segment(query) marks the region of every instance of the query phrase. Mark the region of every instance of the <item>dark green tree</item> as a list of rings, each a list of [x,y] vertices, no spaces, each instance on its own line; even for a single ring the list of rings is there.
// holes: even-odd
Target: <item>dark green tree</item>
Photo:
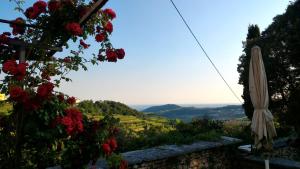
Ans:
[[[91,100],[83,100],[85,101],[81,101],[77,106],[81,109],[81,111],[87,114],[99,114],[101,113],[99,109],[98,109],[94,106],[94,102]]]
[[[257,45],[261,47],[268,80],[270,103],[269,109],[275,114],[275,119],[283,125],[293,125],[292,120],[287,117],[291,117],[287,113],[296,113],[296,111],[287,111],[291,110],[290,106],[295,104],[295,95],[297,95],[300,82],[300,7],[300,0],[296,0],[288,6],[285,13],[276,16],[271,24],[257,37],[258,33],[252,33],[259,29],[251,24],[248,30],[247,41],[244,50],[244,54],[239,58],[240,62],[238,66],[238,71],[240,75],[239,81],[244,87],[243,95],[245,112],[248,117],[251,118],[253,110],[248,90],[248,71],[250,56],[250,51],[253,45]],[[296,103],[300,105],[300,101],[296,99]],[[300,117],[294,114],[293,117]]]
[[[271,98],[270,107],[275,116],[282,125],[288,125],[292,124],[288,117],[287,113],[289,108],[290,102],[290,97],[296,90],[299,86],[300,66],[300,21],[300,1],[298,0],[289,5],[285,13],[277,16],[273,19],[273,23],[263,32],[260,39],[260,43],[263,50],[263,55],[268,56],[268,62],[265,63],[269,86],[269,93]]]
[[[124,104],[119,102],[109,101],[97,101],[93,102],[92,100],[86,100],[82,101],[77,105],[82,111],[83,112],[93,115],[98,114],[113,114],[130,115],[142,117],[144,116],[144,114],[136,110],[131,108]]]
[[[300,122],[299,124],[300,114],[299,112],[300,108],[300,87],[297,89],[292,93],[291,94],[289,101],[290,101],[288,107],[288,120],[291,125],[295,126],[295,128],[299,136],[300,136]]]
[[[249,66],[251,55],[251,48],[255,45],[256,45],[258,40],[260,36],[260,30],[258,26],[256,25],[250,25],[249,24],[247,37],[245,42],[243,42],[244,46],[243,54],[239,57],[240,64],[239,62],[237,70],[239,74],[239,84],[243,85],[243,93],[242,97],[244,100],[243,106],[245,111],[246,116],[250,119],[252,118],[253,111],[253,107],[252,105],[250,96],[249,91],[249,84],[248,80],[249,72]]]

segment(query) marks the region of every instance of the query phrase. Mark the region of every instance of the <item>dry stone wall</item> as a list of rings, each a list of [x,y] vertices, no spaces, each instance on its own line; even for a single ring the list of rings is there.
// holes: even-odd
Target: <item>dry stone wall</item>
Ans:
[[[129,164],[129,169],[234,169],[236,164],[236,155],[237,147],[241,140],[233,138],[227,137],[222,137],[222,140],[213,142],[203,141],[198,142],[188,145],[169,145],[163,146],[142,150],[140,150],[123,153],[124,158]],[[97,169],[107,168],[104,161],[100,160],[97,163]]]

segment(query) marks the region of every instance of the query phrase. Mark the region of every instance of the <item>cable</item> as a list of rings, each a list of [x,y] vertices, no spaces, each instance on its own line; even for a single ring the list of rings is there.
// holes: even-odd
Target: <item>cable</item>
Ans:
[[[177,12],[181,18],[188,29],[189,31],[192,35],[201,49],[216,71],[225,83],[234,96],[235,96],[240,103],[242,103],[238,96],[237,95],[230,86],[225,79],[216,66],[208,55],[207,53],[197,38],[188,24],[177,7],[173,1],[174,0],[170,0],[170,1]]]

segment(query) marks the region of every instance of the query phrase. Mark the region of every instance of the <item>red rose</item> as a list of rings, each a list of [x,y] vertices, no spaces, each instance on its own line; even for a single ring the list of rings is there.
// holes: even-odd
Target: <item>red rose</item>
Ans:
[[[73,121],[72,121],[71,117],[66,116],[61,119],[61,124],[65,126],[66,128],[65,129],[68,134],[68,135],[72,135],[72,133],[74,129],[73,125]]]
[[[60,123],[65,126],[65,129],[68,135],[73,135],[75,133],[82,132],[83,130],[82,118],[82,114],[78,109],[74,108],[70,108],[65,110],[66,114],[67,115],[62,118],[61,117]]]
[[[116,62],[117,60],[117,54],[111,49],[107,49],[106,52],[106,57],[109,63],[110,62]]]
[[[26,23],[24,19],[20,18],[16,18],[18,19],[14,20],[12,24],[10,24],[10,27],[14,28],[13,29],[12,33],[14,34],[12,35],[23,34],[24,34],[25,30],[25,28],[24,24]]]
[[[33,7],[29,7],[25,12],[25,16],[30,19],[36,19],[37,18],[39,14]]]
[[[67,99],[67,103],[71,105],[74,105],[76,102],[76,98],[74,97],[70,97]]]
[[[119,169],[127,169],[128,168],[128,164],[127,161],[123,160],[121,160],[119,167]]]
[[[57,97],[59,101],[63,102],[64,100],[64,94],[60,93]]]
[[[2,69],[4,73],[10,74],[14,75],[17,74],[17,64],[15,60],[7,60],[7,61],[3,63],[3,65]]]
[[[37,96],[43,99],[48,99],[52,94],[52,90],[53,92],[54,87],[53,83],[49,82],[45,83],[44,83],[39,86],[37,90]]]
[[[109,144],[112,151],[114,151],[117,147],[117,142],[115,138],[110,138],[112,139],[109,139],[107,143]]]
[[[13,101],[21,102],[25,101],[28,95],[26,91],[24,91],[21,87],[15,86],[13,87],[11,87],[9,91],[10,97]]]
[[[116,135],[115,134],[119,133],[119,129],[115,127],[114,129],[113,127],[112,134]]]
[[[85,49],[87,49],[90,45],[85,43],[83,40],[80,40],[80,45]]]
[[[118,59],[123,59],[125,55],[125,53],[124,49],[120,48],[121,49],[116,49],[116,52]]]
[[[17,65],[17,74],[15,75],[17,80],[21,81],[22,80],[23,80],[26,74],[26,69],[28,65],[27,63],[21,63]]]
[[[7,60],[3,65],[2,69],[4,73],[10,74],[14,76],[15,76],[16,79],[20,81],[23,80],[26,74],[26,69],[28,65],[27,63],[23,63],[17,64],[15,60]]]
[[[97,42],[101,42],[105,40],[106,36],[104,33],[100,33],[102,34],[97,34],[95,37],[95,38]]]
[[[105,143],[103,145],[102,143],[102,148],[104,152],[106,155],[110,155],[111,153],[111,149],[109,145],[110,144]]]
[[[54,12],[60,9],[61,7],[61,5],[59,1],[55,0],[52,0],[48,2],[48,8],[50,12]]]
[[[33,4],[34,11],[35,11],[40,14],[41,13],[45,13],[46,11],[47,3],[41,0],[38,1]]]
[[[62,60],[66,63],[71,63],[72,61],[72,59],[68,57],[67,57]]]
[[[74,22],[70,22],[72,23],[69,23],[65,25],[65,29],[71,34],[75,36],[79,36],[83,34],[83,31],[80,26],[79,23]]]
[[[106,9],[104,9],[103,12],[105,14],[109,17],[111,18],[109,19],[114,19],[116,16],[116,14],[112,9],[108,8]]]
[[[104,26],[104,30],[110,33],[112,33],[113,29],[113,26],[111,22],[107,22]]]

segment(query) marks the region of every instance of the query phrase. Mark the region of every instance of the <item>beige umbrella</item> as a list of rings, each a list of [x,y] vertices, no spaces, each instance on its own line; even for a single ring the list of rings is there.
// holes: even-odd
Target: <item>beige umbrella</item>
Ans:
[[[259,149],[263,146],[266,148],[270,148],[272,145],[272,138],[276,136],[276,131],[273,122],[273,116],[269,110],[268,111],[269,99],[267,81],[267,79],[263,62],[260,48],[258,46],[254,46],[251,50],[251,57],[249,71],[249,88],[251,100],[254,108],[254,112],[253,114],[251,128],[253,133],[255,137],[255,148]],[[268,164],[266,164],[266,168],[268,168]]]

